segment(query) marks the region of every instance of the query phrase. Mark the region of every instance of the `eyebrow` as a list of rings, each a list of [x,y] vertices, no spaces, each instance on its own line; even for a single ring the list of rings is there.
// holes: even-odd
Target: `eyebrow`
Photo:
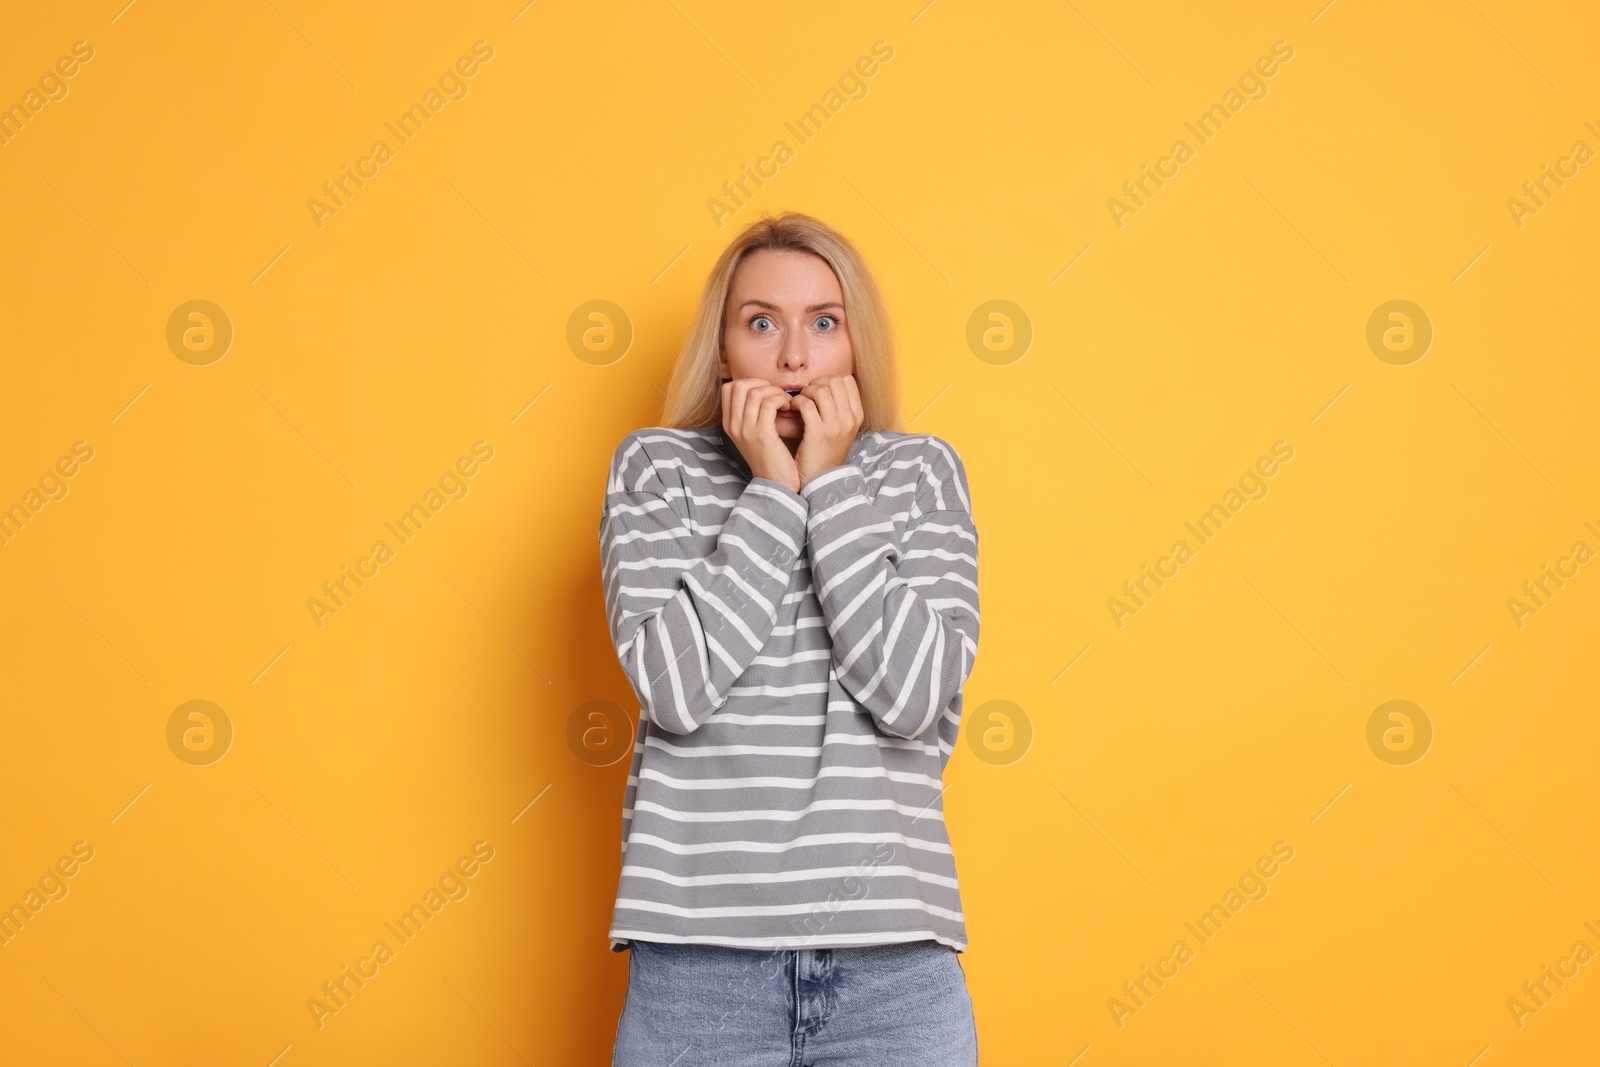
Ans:
[[[777,305],[757,299],[749,299],[742,304],[741,308],[754,304],[760,307],[776,311],[783,310]],[[805,309],[809,313],[831,308],[837,308],[843,312],[844,306],[837,302],[828,302],[811,306]]]

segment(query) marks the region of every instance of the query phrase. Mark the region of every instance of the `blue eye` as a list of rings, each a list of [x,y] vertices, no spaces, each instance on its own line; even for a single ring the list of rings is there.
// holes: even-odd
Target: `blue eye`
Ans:
[[[830,315],[822,315],[817,321],[819,325],[826,322],[834,325],[824,328],[824,332],[828,332],[837,325],[837,319]]]
[[[757,323],[764,322],[771,323],[770,318],[764,315],[759,315],[752,318],[749,324],[755,329]],[[762,329],[757,328],[757,332],[771,332],[770,330]]]

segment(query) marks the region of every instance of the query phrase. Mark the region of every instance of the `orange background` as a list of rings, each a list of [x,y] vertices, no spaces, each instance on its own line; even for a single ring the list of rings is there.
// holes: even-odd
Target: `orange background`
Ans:
[[[830,4],[782,13],[725,3],[218,6],[116,1],[9,12],[0,42],[0,104],[19,102],[80,39],[94,54],[0,151],[0,194],[11,207],[0,271],[0,506],[20,505],[79,440],[94,451],[0,550],[6,750],[0,904],[19,903],[79,840],[94,854],[0,951],[0,1062],[607,1064],[627,963],[607,949],[626,763],[591,766],[567,740],[574,711],[593,700],[637,711],[605,630],[595,542],[607,460],[626,431],[651,423],[707,268],[737,227],[764,208],[816,213],[857,240],[881,277],[901,340],[907,420],[957,446],[969,470],[980,540],[984,630],[946,800],[972,946],[964,957],[985,1063],[1543,1064],[1572,1061],[1600,1037],[1600,967],[1590,962],[1520,1028],[1506,1002],[1600,927],[1595,786],[1598,576],[1590,563],[1519,627],[1506,602],[1600,527],[1592,308],[1600,181],[1589,161],[1521,225],[1506,203],[1600,127],[1593,11],[1577,4],[1114,5]],[[493,851],[421,933],[321,1027],[307,1005],[479,841]],[[1294,458],[1119,629],[1107,605],[1280,440]],[[307,606],[481,440],[494,451],[420,533],[319,627]],[[1280,840],[1295,850],[1253,900],[1133,1015],[1107,1007]],[[1434,735],[1423,758],[1397,766],[1368,744],[1368,719],[1388,700],[1412,701]],[[222,759],[194,766],[167,734],[175,709],[197,699],[217,706],[234,733]],[[1203,146],[1186,129],[1281,40],[1294,56]],[[494,51],[409,144],[385,130],[480,40]],[[894,52],[808,144],[785,130],[880,40]],[[1431,346],[1378,358],[1367,320],[1389,300],[1410,300],[1433,327]],[[168,320],[192,299],[215,303],[234,331],[226,353],[169,346]],[[781,138],[794,156],[719,229],[707,202]],[[1119,228],[1106,202],[1183,137],[1194,155]],[[1033,338],[995,353],[968,345],[971,316],[992,299],[1015,304]],[[395,154],[320,227],[307,203],[383,138]],[[593,299],[621,308],[611,349],[569,345],[569,319]],[[996,699],[1032,742],[1006,749]]]

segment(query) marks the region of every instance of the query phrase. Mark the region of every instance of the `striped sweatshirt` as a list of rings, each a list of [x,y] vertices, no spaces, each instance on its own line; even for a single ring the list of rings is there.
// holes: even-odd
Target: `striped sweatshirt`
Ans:
[[[612,458],[599,527],[604,602],[618,658],[639,702],[637,732],[622,807],[622,867],[609,934],[611,951],[623,952],[629,939],[766,949],[842,947],[933,939],[964,953],[966,937],[954,859],[943,819],[942,774],[958,736],[964,682],[973,667],[979,633],[978,544],[963,462],[948,443],[932,434],[883,431],[858,434],[845,463],[813,477],[799,492],[752,473],[732,439],[718,426],[638,429],[622,439]]]

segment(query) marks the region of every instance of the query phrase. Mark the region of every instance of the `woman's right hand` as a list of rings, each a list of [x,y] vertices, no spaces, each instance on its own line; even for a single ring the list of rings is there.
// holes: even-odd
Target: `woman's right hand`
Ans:
[[[800,486],[799,470],[794,455],[778,433],[776,423],[777,411],[788,407],[791,399],[784,389],[759,378],[744,378],[722,383],[720,387],[723,427],[751,468],[752,477],[762,477],[785,485],[798,493]]]

